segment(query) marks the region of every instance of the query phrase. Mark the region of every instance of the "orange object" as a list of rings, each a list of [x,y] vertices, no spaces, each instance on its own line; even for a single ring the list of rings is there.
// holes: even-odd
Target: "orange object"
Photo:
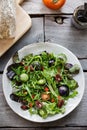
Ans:
[[[49,8],[55,10],[60,9],[64,4],[66,0],[43,0],[44,4]]]
[[[23,68],[27,71],[28,70],[28,66],[26,66]]]
[[[58,96],[58,100],[61,100],[62,98],[59,94]]]
[[[55,102],[54,98],[52,98],[51,101],[52,103]]]
[[[32,95],[33,100],[35,96],[36,95]]]
[[[46,92],[50,90],[48,89],[50,88],[46,87],[44,89]]]
[[[29,104],[30,109],[33,105],[32,103],[29,103]]]
[[[41,98],[42,100],[46,101],[50,100],[50,94],[42,93]]]

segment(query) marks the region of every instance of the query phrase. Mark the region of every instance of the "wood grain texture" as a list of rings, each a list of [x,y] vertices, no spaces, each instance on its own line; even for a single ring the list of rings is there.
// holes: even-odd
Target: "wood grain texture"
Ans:
[[[20,40],[16,42],[16,44],[7,51],[0,59],[0,73],[3,72],[5,66],[10,57],[18,50],[24,46],[29,44],[45,41],[54,42],[64,46],[71,50],[79,59],[82,66],[85,71],[86,85],[87,83],[87,31],[79,31],[71,25],[71,16],[65,15],[64,17],[62,14],[63,24],[59,24],[57,23],[58,19],[58,14],[65,13],[69,13],[67,14],[73,13],[74,9],[78,6],[84,4],[82,3],[87,2],[87,0],[66,0],[66,1],[65,5],[61,8],[61,10],[54,11],[49,9],[43,5],[42,0],[24,0],[24,2],[22,5],[22,6],[27,13],[32,15],[34,17],[35,15],[35,18],[32,18],[32,27]],[[49,123],[34,123],[26,120],[20,117],[11,110],[7,103],[3,94],[2,87],[2,74],[0,74],[0,130],[87,130],[87,85],[85,88],[85,92],[82,100],[78,107],[75,110],[65,117],[63,119]],[[40,13],[41,15],[45,14],[52,14],[51,16],[49,15],[46,16],[45,19],[42,17],[38,17]],[[17,0],[19,4],[20,3],[21,5],[20,1],[23,1],[21,0]],[[57,14],[54,17],[53,14]]]
[[[11,127],[15,127],[13,128],[17,127],[26,128],[28,127],[31,128],[35,127],[34,128],[38,127],[38,129],[41,128],[45,128],[47,127],[47,130],[48,130],[48,128],[51,128],[51,130],[54,126],[55,128],[58,127],[63,127],[67,126],[68,127],[73,127],[74,125],[74,129],[76,127],[87,127],[87,102],[86,104],[87,100],[87,86],[85,88],[85,92],[82,100],[78,107],[72,112],[70,114],[63,118],[57,121],[52,122],[48,123],[34,123],[26,120],[20,117],[11,110],[8,105],[6,101],[5,102],[5,98],[2,91],[2,85],[1,83],[2,75],[0,75],[0,127],[6,127],[4,128]],[[85,73],[86,83],[87,84],[87,73]],[[77,129],[75,130],[81,130],[79,129],[81,128]]]
[[[49,16],[47,15],[45,18],[45,41],[47,41],[57,43],[64,46],[70,50],[79,58],[87,58],[87,30],[79,30],[74,27],[71,22],[71,17],[73,17],[68,15],[64,16],[66,15],[58,16],[59,15]],[[58,18],[62,19],[63,20],[63,24],[58,24]]]
[[[68,13],[73,13],[74,9],[78,6],[84,4],[84,2],[87,2],[87,0],[66,0],[66,2],[64,6],[59,10],[54,11],[54,10],[49,9],[43,4],[42,0],[25,0],[22,5],[22,6],[26,11],[28,14],[53,14]]]
[[[44,41],[44,37],[43,26],[43,17],[38,17],[40,18],[32,18],[32,28],[18,41],[17,42],[14,46],[9,49],[0,59],[0,71],[3,71],[6,64],[10,57],[18,50],[24,46],[32,43],[36,43],[39,42]]]
[[[27,127],[29,128],[0,128],[0,130],[87,130],[87,127],[63,127],[65,128],[60,127],[56,128],[57,127],[50,128],[46,127],[48,128],[41,128],[43,127],[39,128],[31,128]]]
[[[36,18],[32,18],[32,28],[10,49],[0,58],[0,63],[3,63],[1,64],[0,65],[0,71],[3,71],[6,64],[8,60],[14,53],[16,51],[21,48],[25,45],[27,45],[31,43],[40,42],[45,40],[46,41],[57,43],[66,47],[72,51],[79,59],[80,57],[80,61],[84,70],[87,70],[87,38],[87,31],[79,31],[71,25],[71,16],[67,15],[62,16],[63,20],[63,24],[59,24],[56,22],[59,16],[57,15],[51,16],[47,15],[45,18],[45,21],[43,17]]]
[[[87,71],[87,59],[81,59],[79,60],[81,64],[84,71]]]

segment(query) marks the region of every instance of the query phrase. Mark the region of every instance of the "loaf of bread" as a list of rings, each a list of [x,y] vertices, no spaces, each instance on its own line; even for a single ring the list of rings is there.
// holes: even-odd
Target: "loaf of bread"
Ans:
[[[14,38],[15,37],[16,27],[16,0],[0,0],[0,39],[5,39]]]

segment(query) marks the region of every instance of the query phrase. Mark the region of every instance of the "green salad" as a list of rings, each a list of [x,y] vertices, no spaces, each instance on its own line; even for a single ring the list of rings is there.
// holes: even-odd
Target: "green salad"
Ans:
[[[36,55],[32,54],[30,54],[22,58],[24,59],[20,60],[16,54],[13,58],[13,64],[9,65],[7,69],[7,77],[8,77],[10,81],[11,79],[12,87],[16,90],[10,94],[10,98],[15,101],[20,103],[21,105],[21,109],[24,110],[28,110],[30,114],[37,114],[43,118],[48,118],[46,117],[61,113],[62,114],[66,111],[65,108],[69,99],[72,98],[76,97],[78,93],[77,88],[78,86],[79,88],[78,82],[73,78],[79,73],[80,69],[80,68],[78,64],[74,64],[68,63],[68,60],[66,55],[62,53],[56,55],[53,53],[49,53],[45,51],[44,51],[41,53]],[[16,58],[14,57],[17,56]]]

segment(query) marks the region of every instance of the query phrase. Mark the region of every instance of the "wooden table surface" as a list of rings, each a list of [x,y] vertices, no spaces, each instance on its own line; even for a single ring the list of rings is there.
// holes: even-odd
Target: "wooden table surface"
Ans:
[[[0,58],[0,129],[7,130],[29,130],[27,129],[34,130],[61,130],[65,130],[69,129],[74,130],[87,130],[87,86],[85,86],[85,90],[84,95],[81,102],[77,108],[75,110],[65,117],[59,120],[49,123],[36,123],[28,121],[20,117],[12,111],[10,107],[8,105],[3,94],[2,87],[2,77],[4,68],[9,59],[13,54],[15,52],[19,49],[23,47],[25,45],[31,44],[39,42],[43,42],[47,41],[48,42],[56,43],[68,48],[70,50],[77,56],[83,68],[84,73],[85,77],[85,81],[87,84],[87,30],[78,30],[71,24],[71,20],[72,14],[75,8],[80,5],[87,1],[87,0],[66,0],[66,1],[65,5],[60,9],[62,10],[54,11],[53,11],[47,8],[43,5],[42,0],[25,0],[23,4],[21,5],[31,17],[32,19],[32,28],[13,46]],[[59,18],[64,21],[62,22],[64,23],[60,24],[58,23]]]

